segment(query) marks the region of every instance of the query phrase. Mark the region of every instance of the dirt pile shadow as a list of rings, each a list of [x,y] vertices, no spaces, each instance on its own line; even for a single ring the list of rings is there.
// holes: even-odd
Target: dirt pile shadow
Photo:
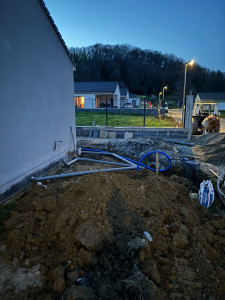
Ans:
[[[90,286],[98,291],[98,295],[103,299],[149,299],[150,295],[149,282],[147,278],[142,272],[139,259],[139,251],[140,249],[148,246],[146,240],[142,238],[145,227],[143,220],[137,213],[129,208],[127,204],[121,196],[118,190],[115,190],[107,205],[107,211],[110,223],[112,227],[113,235],[113,242],[109,247],[98,253],[98,264],[91,271],[86,274],[86,277],[89,281]]]

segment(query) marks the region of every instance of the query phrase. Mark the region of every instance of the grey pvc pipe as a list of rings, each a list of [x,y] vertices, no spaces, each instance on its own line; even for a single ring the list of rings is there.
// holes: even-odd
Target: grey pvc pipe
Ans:
[[[126,167],[124,166],[129,166],[128,162],[127,164],[114,162],[108,161],[99,160],[84,158],[80,158],[77,160],[87,161],[99,163],[106,164],[116,165],[118,166],[122,166]]]
[[[107,161],[99,160],[84,158],[77,158],[69,162],[67,162],[64,160],[61,161],[67,166],[69,166],[77,161],[87,161],[99,163],[111,165],[123,166],[126,167],[124,166],[129,166],[129,164],[118,163],[116,162]]]
[[[117,171],[121,170],[125,170],[136,169],[136,164],[135,166],[131,166],[118,168],[114,168],[104,169],[96,170],[86,171],[71,173],[57,175],[53,175],[44,177],[31,177],[31,180],[36,181],[49,180],[54,179],[58,179],[63,178],[76,176],[83,175],[100,172]]]
[[[83,151],[82,149],[82,153],[89,153],[96,154],[107,155],[111,155],[125,162],[127,163],[125,164],[130,164],[132,166],[137,166],[137,165],[133,163],[130,161],[129,161],[122,157],[114,153],[97,152],[93,151],[94,152],[90,151]]]
[[[66,166],[69,166],[79,160],[79,158],[77,158],[69,162],[66,162],[63,158],[62,161]]]
[[[221,190],[219,184],[220,186],[220,182],[222,179],[224,175],[225,177],[225,173],[222,173],[218,179],[217,182],[217,188],[220,194],[224,196],[222,197],[225,197],[225,195]]]
[[[138,166],[134,163],[118,155],[114,153],[112,153],[113,156],[127,163],[129,163],[129,164],[137,167]]]
[[[110,155],[113,153],[103,152],[105,151],[99,152],[101,151],[97,152],[99,151],[95,152],[97,151],[90,151],[82,150],[81,153],[90,153],[95,154],[106,155]]]

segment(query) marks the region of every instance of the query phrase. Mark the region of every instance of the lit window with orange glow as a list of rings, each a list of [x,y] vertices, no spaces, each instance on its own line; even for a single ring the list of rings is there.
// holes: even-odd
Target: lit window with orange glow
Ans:
[[[83,108],[84,108],[84,97],[80,97],[80,107]]]
[[[74,101],[76,109],[77,108],[84,108],[84,97],[74,97]]]
[[[76,109],[78,106],[78,101],[79,97],[74,97],[74,102]]]

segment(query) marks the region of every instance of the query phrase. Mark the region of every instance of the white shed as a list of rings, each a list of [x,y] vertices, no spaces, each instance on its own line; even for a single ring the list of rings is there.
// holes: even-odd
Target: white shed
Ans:
[[[195,98],[195,102],[198,103],[204,102],[205,103],[218,103],[218,109],[221,110],[225,110],[225,92],[216,92],[212,93],[198,93]]]

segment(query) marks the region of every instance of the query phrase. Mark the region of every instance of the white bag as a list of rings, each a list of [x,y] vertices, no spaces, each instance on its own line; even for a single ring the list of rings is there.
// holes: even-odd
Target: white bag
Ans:
[[[200,185],[199,196],[199,200],[201,204],[207,208],[211,206],[214,200],[215,195],[214,194],[214,190],[212,182],[209,180],[205,181],[203,181]]]

